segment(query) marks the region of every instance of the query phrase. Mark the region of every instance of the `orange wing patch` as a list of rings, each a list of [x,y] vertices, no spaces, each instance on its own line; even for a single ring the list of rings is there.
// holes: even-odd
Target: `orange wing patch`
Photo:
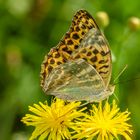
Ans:
[[[99,29],[96,23],[92,17],[88,12],[84,10],[79,10],[74,16],[73,21],[72,19],[72,24],[69,30],[61,40],[58,45],[54,48],[53,47],[47,56],[46,55],[41,67],[41,71],[40,75],[41,79],[41,86],[43,87],[45,79],[47,78],[49,73],[50,73],[52,69],[63,63],[67,62],[70,58],[72,53],[79,48],[79,44],[80,44],[85,35],[90,29],[95,28]]]

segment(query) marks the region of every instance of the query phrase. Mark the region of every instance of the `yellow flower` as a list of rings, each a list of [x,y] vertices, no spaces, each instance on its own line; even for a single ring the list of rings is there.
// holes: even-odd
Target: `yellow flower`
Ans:
[[[39,105],[35,104],[34,103],[34,107],[29,106],[29,110],[35,114],[26,114],[25,117],[23,117],[21,121],[27,125],[30,125],[35,126],[35,130],[34,130],[30,139],[31,140],[35,139],[39,137],[39,140],[43,140],[46,138],[48,138],[48,140],[54,140],[69,139],[71,138],[72,130],[69,129],[76,129],[76,127],[74,121],[75,120],[79,118],[79,120],[82,115],[83,117],[83,112],[82,114],[83,109],[82,109],[78,111],[75,109],[78,108],[80,104],[80,102],[72,102],[68,104],[65,105],[65,103],[63,100],[57,99],[56,100],[52,102],[51,106],[49,106],[40,102],[39,101]]]
[[[122,136],[127,140],[131,140],[131,139],[130,135],[132,134],[131,125],[126,122],[130,119],[129,117],[130,113],[126,110],[125,112],[121,112],[118,110],[120,110],[117,106],[115,101],[114,99],[112,106],[106,101],[106,102],[103,108],[102,102],[100,102],[98,107],[95,106],[97,105],[93,105],[91,112],[91,115],[88,115],[86,121],[84,119],[84,122],[77,122],[77,125],[79,125],[79,128],[75,130],[79,133],[72,137],[75,138],[80,138],[78,139],[87,138],[88,140],[92,140],[94,138],[96,138],[98,140],[113,140],[114,138],[119,139],[120,136]]]

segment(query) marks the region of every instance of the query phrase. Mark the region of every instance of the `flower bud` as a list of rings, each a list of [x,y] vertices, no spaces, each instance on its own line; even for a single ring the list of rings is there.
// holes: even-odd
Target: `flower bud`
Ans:
[[[99,11],[101,12],[97,12],[96,16],[97,22],[100,26],[104,28],[108,26],[109,24],[109,17],[107,13],[103,11]]]
[[[135,31],[140,29],[140,18],[136,17],[131,17],[130,19],[129,17],[128,24],[129,28],[134,31]]]

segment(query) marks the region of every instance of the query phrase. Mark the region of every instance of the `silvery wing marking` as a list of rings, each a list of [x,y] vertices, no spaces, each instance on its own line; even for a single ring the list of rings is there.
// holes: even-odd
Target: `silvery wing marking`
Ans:
[[[96,69],[99,74],[102,78],[104,82],[106,87],[108,87],[110,81],[112,70],[111,53],[109,47],[109,45],[106,39],[99,29],[93,28],[85,35],[85,36],[81,42],[80,46],[79,47],[76,51],[73,52],[72,57],[74,59],[78,58],[82,58],[84,59]]]
[[[54,69],[53,69],[48,78],[45,79],[45,83],[44,88],[45,93],[49,95],[53,95],[57,96],[57,97],[65,100],[74,101],[79,100],[77,101],[85,100],[90,102],[103,100],[104,99],[110,95],[105,93],[106,88],[105,87],[104,82],[101,77],[96,70],[96,69],[86,62],[86,61],[82,59],[78,59],[76,60],[67,62],[67,63],[62,64],[56,68]]]

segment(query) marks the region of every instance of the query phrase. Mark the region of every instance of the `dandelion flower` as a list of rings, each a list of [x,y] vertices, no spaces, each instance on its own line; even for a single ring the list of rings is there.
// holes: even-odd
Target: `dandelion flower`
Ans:
[[[130,135],[132,134],[131,125],[126,122],[130,119],[129,115],[131,114],[126,110],[125,112],[120,112],[120,110],[117,106],[115,100],[114,100],[112,105],[110,105],[106,100],[104,107],[103,106],[101,101],[99,104],[97,108],[94,104],[91,111],[91,115],[88,115],[86,121],[82,122],[77,122],[77,125],[79,125],[79,128],[75,131],[77,131],[77,135],[73,136],[73,138],[80,138],[78,139],[87,138],[88,140],[92,140],[94,138],[96,138],[98,140],[107,140],[120,139],[118,138],[122,136],[127,140],[131,140],[131,139]]]
[[[51,106],[49,106],[40,102],[39,101],[39,105],[35,104],[34,104],[33,108],[32,106],[29,106],[29,111],[30,111],[34,114],[26,114],[25,117],[23,117],[21,121],[27,125],[30,125],[35,127],[35,130],[34,130],[30,139],[31,140],[38,138],[40,139],[38,140],[43,140],[46,138],[49,140],[53,140],[70,139],[71,137],[71,132],[73,128],[76,129],[75,126],[76,128],[74,121],[72,121],[79,118],[84,114],[82,113],[83,109],[82,109],[78,111],[75,109],[78,108],[80,104],[80,102],[72,102],[68,104],[65,105],[65,103],[63,100],[57,99],[56,100],[52,102]]]

